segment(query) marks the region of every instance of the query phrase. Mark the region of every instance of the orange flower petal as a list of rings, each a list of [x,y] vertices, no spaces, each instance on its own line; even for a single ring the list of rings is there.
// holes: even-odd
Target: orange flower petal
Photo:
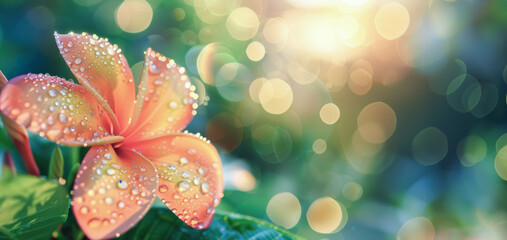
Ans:
[[[137,223],[147,212],[155,199],[158,180],[156,171],[152,163],[135,152],[125,150],[115,151],[111,145],[93,146],[84,158],[74,184],[73,209],[74,214],[81,228],[90,239],[107,239],[119,236]]]
[[[108,131],[110,124],[107,116],[104,116],[102,108],[98,105],[96,101],[83,87],[60,78],[41,74],[29,74],[16,77],[9,81],[1,92],[0,101],[0,110],[9,118],[31,131],[58,143],[71,146],[82,146],[100,144],[119,141],[124,138],[117,136],[111,136]]]
[[[95,35],[91,36],[86,33],[61,35],[55,33],[55,38],[61,54],[77,79],[97,100],[110,116],[115,127],[113,131],[116,135],[120,133],[128,127],[133,110],[135,94],[135,87],[131,71],[126,60],[120,50],[116,45],[112,45],[105,39],[99,38]]]
[[[190,134],[181,133],[179,134],[169,135],[124,146],[121,148],[130,148],[140,153],[147,158],[150,159],[157,169],[159,174],[159,185],[157,194],[164,204],[169,208],[183,221],[191,227],[200,229],[208,227],[212,220],[216,207],[223,196],[223,177],[222,168],[219,156],[215,148],[207,141],[201,137]]]
[[[181,131],[190,121],[195,113],[197,94],[194,93],[195,87],[190,82],[188,77],[185,73],[185,69],[176,65],[173,61],[154,51],[149,48],[146,53],[145,62],[142,76],[138,91],[132,126],[124,135],[131,139],[143,139]]]

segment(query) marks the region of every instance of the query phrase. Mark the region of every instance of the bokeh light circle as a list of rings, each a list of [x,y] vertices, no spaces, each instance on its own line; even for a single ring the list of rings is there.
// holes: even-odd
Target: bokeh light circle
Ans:
[[[435,231],[434,227],[432,223],[429,219],[422,217],[418,217],[411,219],[404,223],[398,232],[397,240],[424,240],[435,239]]]
[[[404,34],[408,28],[410,21],[410,16],[406,8],[402,5],[398,3],[394,2],[389,2],[382,6],[377,12],[374,19],[375,26],[377,31],[380,35],[386,39],[391,40],[398,38]]]
[[[307,219],[310,226],[314,231],[325,234],[330,233],[337,231],[340,226],[345,219],[344,217],[345,209],[342,209],[342,207],[337,201],[330,197],[325,197],[316,200],[311,204],[307,212]]]
[[[259,27],[259,19],[257,15],[254,11],[249,8],[245,7],[241,7],[233,10],[229,16],[226,22],[226,27],[230,35],[234,38],[238,40],[247,40],[253,38],[257,32]]]
[[[319,138],[313,142],[312,147],[313,151],[317,154],[321,154],[325,152],[327,148],[327,144],[325,140]]]
[[[298,223],[301,216],[301,206],[299,201],[297,197],[293,194],[289,192],[283,192],[277,194],[270,199],[266,208],[266,212],[270,220],[279,225],[285,228],[289,229],[293,227]]]
[[[340,116],[340,109],[335,104],[331,103],[328,103],[321,107],[319,114],[321,119],[325,124],[331,125],[337,122]]]
[[[506,181],[507,181],[507,146],[503,146],[498,152],[495,158],[494,164],[495,170],[499,177]]]
[[[116,9],[116,22],[120,28],[124,31],[131,33],[138,33],[146,30],[149,26],[152,20],[153,15],[153,11],[149,3],[144,0],[126,0]]]
[[[249,44],[246,49],[246,53],[249,59],[253,61],[259,61],[263,59],[265,54],[265,49],[263,44],[257,41],[254,41]]]
[[[356,201],[361,198],[361,197],[363,193],[363,189],[360,184],[359,184],[355,182],[347,182],[343,187],[342,191],[345,198],[351,201]]]
[[[383,102],[374,102],[364,107],[359,114],[357,121],[358,131],[362,138],[368,142],[373,143],[382,143],[391,137],[394,132],[396,128],[396,115],[394,111],[390,106]]]
[[[291,87],[288,83],[278,78],[274,78],[264,82],[259,92],[259,100],[264,110],[272,114],[281,114],[287,111],[292,104],[293,100],[293,95]]]
[[[471,135],[459,141],[457,148],[457,154],[458,158],[462,164],[467,167],[473,166],[475,164],[481,161],[486,157],[487,151],[487,145],[485,141],[480,137],[475,135]]]
[[[442,160],[447,154],[448,150],[448,144],[447,137],[442,131],[437,128],[433,127],[429,127],[420,131],[414,138],[412,142],[412,150],[413,156],[416,161],[422,165],[427,166],[435,164]]]

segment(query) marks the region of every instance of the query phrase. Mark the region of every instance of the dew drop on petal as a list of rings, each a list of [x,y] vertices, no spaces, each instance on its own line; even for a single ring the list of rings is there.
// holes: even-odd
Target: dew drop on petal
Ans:
[[[101,224],[100,220],[97,218],[91,218],[93,219],[89,220],[88,225],[90,228],[98,228]]]
[[[190,187],[190,184],[186,181],[181,181],[178,185],[178,191],[181,192],[187,191]]]
[[[139,194],[139,190],[137,188],[133,188],[131,192],[132,192],[133,195],[135,195]]]
[[[186,157],[181,157],[179,160],[181,165],[184,165],[190,162],[189,161]]]
[[[89,212],[89,208],[85,206],[84,206],[80,208],[80,212],[83,214],[87,214]]]
[[[106,153],[105,155],[104,153],[104,157],[109,160],[112,159],[112,155],[110,153]]]
[[[69,120],[68,119],[67,115],[63,114],[65,113],[61,113],[60,112],[59,117],[60,122],[65,123]]]
[[[74,62],[76,64],[80,64],[82,62],[81,58],[76,58]]]
[[[126,189],[128,186],[127,182],[123,180],[119,180],[117,185],[118,187],[118,188],[122,189]]]
[[[123,209],[125,207],[125,203],[123,201],[119,201],[118,204],[118,208]]]
[[[107,175],[111,175],[115,174],[115,170],[111,168],[110,168],[106,170]]]
[[[106,197],[104,200],[105,203],[109,205],[113,205],[114,203],[114,201],[112,197]]]
[[[209,184],[205,183],[204,182],[201,186],[201,191],[205,194],[209,192],[210,188]]]
[[[165,185],[161,185],[162,186],[159,186],[158,190],[160,191],[158,192],[164,193],[168,191],[168,187]]]
[[[169,104],[169,106],[171,109],[175,109],[179,106],[178,105],[175,101],[171,101]]]
[[[52,97],[56,97],[57,95],[57,91],[55,89],[52,89],[48,90],[49,95]]]

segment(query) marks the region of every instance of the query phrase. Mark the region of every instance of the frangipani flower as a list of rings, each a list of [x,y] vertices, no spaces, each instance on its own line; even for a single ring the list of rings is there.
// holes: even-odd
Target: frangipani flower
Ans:
[[[222,166],[216,149],[205,139],[200,136],[181,132],[190,121],[195,113],[197,95],[184,70],[169,59],[150,49],[146,51],[144,68],[139,86],[136,93],[132,73],[120,49],[104,39],[84,33],[63,35],[54,33],[61,54],[81,85],[75,84],[58,77],[40,74],[31,74],[19,76],[9,81],[3,89],[0,98],[0,109],[6,116],[29,130],[57,143],[70,146],[91,146],[83,160],[73,187],[73,212],[80,226],[87,236],[94,239],[110,238],[118,236],[136,224],[144,215],[157,197],[183,221],[193,228],[206,228],[211,223],[215,208],[223,196]]]

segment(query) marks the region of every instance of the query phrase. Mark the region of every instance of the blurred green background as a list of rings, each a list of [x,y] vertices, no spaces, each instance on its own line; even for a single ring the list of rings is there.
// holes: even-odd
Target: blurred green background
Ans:
[[[211,140],[220,151],[225,169],[226,193],[219,208],[265,219],[309,239],[507,239],[507,123],[506,93],[507,74],[507,0],[468,1],[420,0],[407,1],[381,0],[172,0],[85,0],[17,1],[0,0],[0,68],[8,78],[27,73],[47,73],[70,79],[74,78],[59,54],[52,33],[85,32],[107,38],[121,47],[135,75],[139,81],[145,51],[149,46],[186,68],[200,96],[198,113],[187,129],[191,132],[200,132]],[[53,144],[33,136],[36,159],[49,159]],[[2,148],[12,150],[12,145],[2,136]],[[47,172],[47,162],[39,160],[41,172]]]

